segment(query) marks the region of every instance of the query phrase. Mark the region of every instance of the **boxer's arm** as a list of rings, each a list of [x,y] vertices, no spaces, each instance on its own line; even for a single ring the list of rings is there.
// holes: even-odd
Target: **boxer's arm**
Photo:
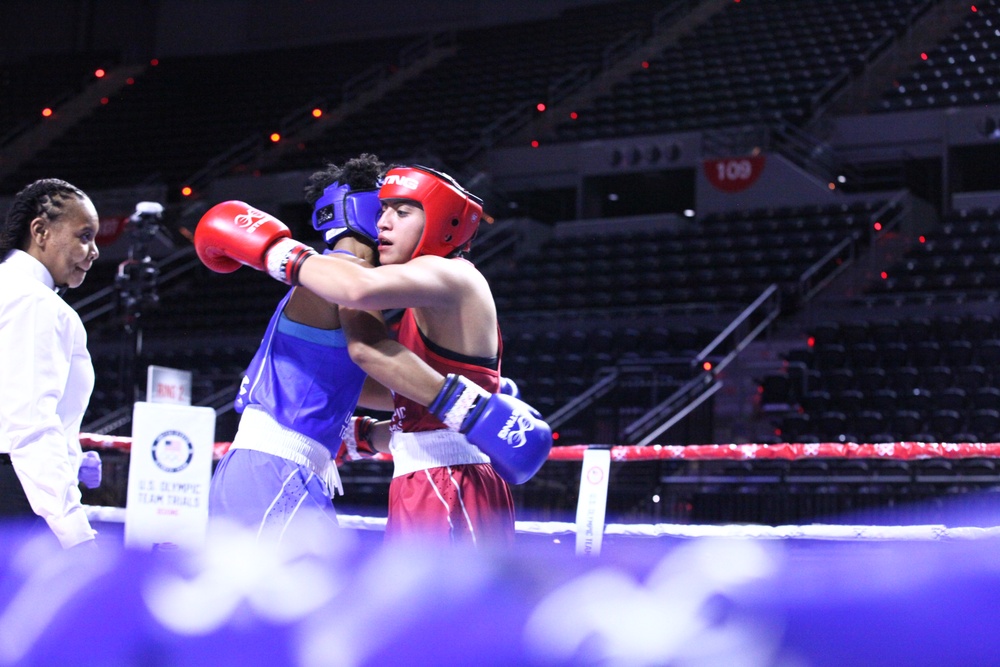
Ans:
[[[326,330],[332,330],[340,327],[336,305],[332,304],[302,287],[295,287],[283,310],[284,315],[291,321],[311,327]]]
[[[379,421],[367,416],[356,416],[351,418],[342,435],[342,444],[335,458],[339,466],[345,461],[353,461],[369,459],[381,452],[388,452],[391,435],[388,421]]]
[[[388,452],[391,438],[390,421],[386,420],[381,420],[370,425],[368,436],[368,440],[374,450],[378,452]]]
[[[393,394],[389,389],[369,376],[365,381],[357,405],[357,407],[384,412],[391,412],[394,408]]]
[[[390,412],[394,409],[392,392],[395,391],[415,401],[425,403],[434,397],[444,382],[444,377],[429,367],[418,357],[391,339],[380,312],[332,306],[338,324],[348,341],[348,351],[352,359],[368,375],[357,405],[364,408]],[[325,258],[334,260],[332,266],[349,266],[370,273],[375,256],[374,249],[347,234],[336,242],[335,250],[344,250],[351,254],[335,254]],[[323,309],[315,301],[326,302],[304,286],[296,289],[286,309],[287,314],[298,292],[309,294],[309,308]]]
[[[370,379],[388,389],[423,405],[428,405],[437,395],[444,383],[445,378],[414,353],[390,338],[384,323],[380,318],[370,313],[341,307],[340,312],[341,323],[348,342],[348,350],[351,357],[368,375]],[[372,395],[364,395],[365,400],[385,400],[376,398],[374,387],[369,387]],[[362,407],[392,410],[391,400],[388,408],[366,404]]]
[[[403,264],[382,266],[372,269],[316,253],[311,247],[292,239],[287,226],[273,216],[239,201],[227,201],[214,206],[202,216],[195,230],[195,247],[201,261],[215,272],[231,272],[244,265],[266,272],[274,278],[292,285],[302,285],[327,301],[345,306],[371,311],[407,307],[436,307],[453,304],[463,293],[477,289],[474,282],[483,280],[479,274],[464,263],[433,256],[420,256]]]
[[[370,269],[357,265],[341,265],[325,257],[312,258],[302,264],[296,276],[300,283],[329,301],[345,306],[367,310],[452,306],[467,294],[477,289],[474,281],[483,279],[477,271],[465,263],[434,256],[420,256],[401,264],[383,265]]]

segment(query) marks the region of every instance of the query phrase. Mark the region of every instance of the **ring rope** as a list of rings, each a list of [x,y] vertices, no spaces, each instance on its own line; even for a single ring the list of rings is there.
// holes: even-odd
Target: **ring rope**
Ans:
[[[741,524],[721,525],[661,524],[628,524],[612,523],[605,526],[603,535],[633,538],[684,538],[773,539],[777,540],[800,539],[848,541],[921,541],[972,540],[1000,537],[1000,527],[949,527],[939,524],[899,526],[815,524],[774,526]],[[576,535],[576,523],[563,522],[515,521],[515,529],[518,534],[556,537]],[[383,517],[338,514],[338,522],[342,528],[355,530],[384,531],[387,519]],[[125,523],[125,508],[84,505],[85,511],[92,522]]]

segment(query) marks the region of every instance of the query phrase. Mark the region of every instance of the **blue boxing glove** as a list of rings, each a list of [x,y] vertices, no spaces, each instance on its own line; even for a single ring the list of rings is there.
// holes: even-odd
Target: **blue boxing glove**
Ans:
[[[512,379],[505,377],[500,377],[500,388],[499,393],[520,399],[521,393],[517,384]]]
[[[94,489],[100,486],[102,479],[102,464],[100,456],[97,451],[88,451],[84,453],[78,471],[78,481],[90,489]]]
[[[551,428],[532,407],[515,397],[503,394],[491,394],[461,375],[449,374],[442,389],[428,408],[432,414],[444,423],[446,427],[464,434],[469,441],[490,457],[493,467],[504,480],[511,484],[521,484],[529,480],[546,461],[552,446]]]

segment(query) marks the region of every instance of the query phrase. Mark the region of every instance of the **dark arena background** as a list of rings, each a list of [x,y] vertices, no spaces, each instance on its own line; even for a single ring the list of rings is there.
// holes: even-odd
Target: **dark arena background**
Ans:
[[[101,217],[101,256],[82,287],[64,295],[85,320],[98,380],[83,426],[83,448],[102,452],[105,483],[83,501],[109,518],[125,507],[133,403],[144,400],[150,364],[192,372],[191,404],[215,409],[218,456],[236,434],[233,397],[285,286],[249,269],[217,275],[198,261],[190,239],[201,214],[221,200],[241,199],[282,219],[298,239],[320,246],[302,190],[310,172],[361,153],[443,169],[484,199],[495,222],[481,227],[470,257],[491,282],[504,337],[503,367],[558,435],[551,458],[531,481],[514,488],[523,551],[486,560],[422,552],[371,554],[385,509],[392,462],[376,460],[341,466],[346,494],[335,502],[359,544],[308,554],[335,573],[327,597],[295,605],[248,575],[232,588],[231,616],[190,619],[162,600],[139,605],[139,593],[174,577],[211,586],[212,566],[114,550],[116,568],[87,555],[83,567],[107,595],[75,589],[38,612],[33,636],[0,630],[0,664],[294,664],[893,665],[996,664],[1000,587],[994,550],[1000,507],[1000,0],[505,0],[326,1],[322,0],[5,0],[0,6],[0,213],[20,188],[39,177],[62,177],[89,193]],[[604,553],[572,554],[584,450],[611,448]],[[45,581],[32,580],[16,540],[7,542],[0,588],[5,617],[19,614],[28,588],[71,576],[73,561],[52,553]],[[298,568],[305,556],[273,555],[293,588],[312,586]],[[86,637],[96,637],[93,661],[67,652]],[[497,632],[457,627],[476,614],[491,620]],[[162,215],[133,217],[138,202],[162,203]],[[401,591],[393,571],[423,580]],[[443,593],[426,583],[438,577],[454,583]]]

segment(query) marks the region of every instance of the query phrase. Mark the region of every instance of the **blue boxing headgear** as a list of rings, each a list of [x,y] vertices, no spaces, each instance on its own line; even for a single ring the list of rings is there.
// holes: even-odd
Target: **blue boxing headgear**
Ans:
[[[349,186],[335,182],[325,188],[323,194],[315,203],[312,218],[312,223],[315,229],[323,233],[325,242],[331,246],[338,237],[347,232],[355,232],[373,243],[377,243],[377,223],[381,213],[381,206],[378,189],[353,191]]]

